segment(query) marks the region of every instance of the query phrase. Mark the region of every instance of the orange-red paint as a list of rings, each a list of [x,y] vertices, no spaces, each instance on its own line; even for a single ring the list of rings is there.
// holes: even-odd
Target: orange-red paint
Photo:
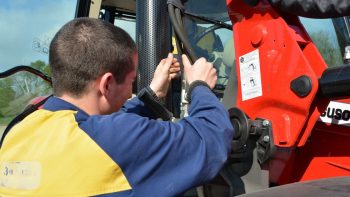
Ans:
[[[325,62],[300,22],[297,16],[283,15],[274,10],[266,0],[261,1],[256,7],[247,6],[242,0],[227,0],[227,4],[230,18],[233,24],[236,64],[238,83],[237,106],[245,112],[251,119],[260,118],[267,119],[272,122],[273,137],[277,150],[266,166],[270,171],[270,181],[279,184],[284,184],[297,181],[339,176],[350,176],[350,135],[349,128],[335,125],[330,125],[317,121],[321,114],[326,108],[329,101],[317,95],[318,87],[318,80],[327,67]],[[242,101],[239,57],[259,48],[262,89],[262,96]],[[312,83],[312,89],[308,96],[302,98],[296,95],[290,88],[291,81],[303,75],[308,76]]]

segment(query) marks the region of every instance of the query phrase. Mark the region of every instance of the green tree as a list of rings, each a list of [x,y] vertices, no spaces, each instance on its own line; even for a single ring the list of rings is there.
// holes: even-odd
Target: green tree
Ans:
[[[12,88],[12,79],[10,78],[6,78],[4,79],[0,79],[0,109],[2,109],[8,106],[10,102],[14,99],[15,95],[15,91]],[[0,110],[0,117],[4,117],[5,114]]]
[[[49,84],[39,77],[31,73],[27,72],[21,72],[13,76],[14,80],[13,86],[17,96],[21,96],[25,95],[32,96],[32,97],[37,96],[40,94],[49,94],[51,90],[51,88]],[[45,62],[38,60],[39,61],[31,62],[30,66],[46,74],[50,74],[50,70],[48,65],[45,64]]]
[[[40,60],[38,60],[36,61],[31,63],[30,66],[42,72],[48,76],[51,76],[51,70],[49,66],[50,65],[44,64],[46,63]]]
[[[50,85],[45,81],[39,77],[31,73],[27,72],[19,72],[6,78],[0,80],[0,125],[5,125],[15,116],[22,112],[32,99],[39,96],[43,96],[51,94],[52,90]],[[30,66],[48,75],[51,73],[49,67],[45,62],[38,60],[39,61],[31,62]]]

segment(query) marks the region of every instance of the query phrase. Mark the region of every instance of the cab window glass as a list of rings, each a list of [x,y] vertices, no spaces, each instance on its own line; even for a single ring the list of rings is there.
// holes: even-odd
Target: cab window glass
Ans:
[[[211,24],[199,23],[199,21],[194,20],[186,19],[185,25],[186,31],[188,34],[189,40],[195,51],[198,57],[205,57],[208,61],[212,62],[217,71],[218,79],[214,91],[219,98],[223,98],[223,92],[227,85],[231,70],[234,64],[233,32],[232,31],[224,28],[216,28]],[[230,24],[230,20],[226,23]]]
[[[344,50],[347,45],[350,45],[349,40],[349,36],[346,30],[345,21],[344,23],[344,18],[328,19],[313,19],[300,17],[301,21],[303,24],[306,30],[315,44],[329,67],[339,66],[343,64],[343,56]]]
[[[74,18],[76,6],[77,2],[72,0],[33,0],[29,1],[17,0],[2,0],[0,6],[0,72],[3,73],[11,69],[15,69],[20,65],[32,67],[50,76],[50,70],[48,66],[48,59],[49,45],[53,37],[62,25]],[[0,136],[8,124],[13,118],[24,110],[27,105],[38,100],[42,96],[50,95],[52,92],[51,87],[46,81],[31,73],[22,71],[0,79]]]
[[[184,27],[190,42],[198,57],[205,57],[208,61],[212,62],[217,71],[218,78],[217,83],[214,89],[214,93],[220,98],[223,98],[223,93],[227,85],[231,70],[234,65],[234,59],[233,34],[231,29],[227,29],[218,25],[188,16],[185,15],[184,20]],[[203,0],[186,1],[184,4],[187,13],[198,16],[208,18],[214,20],[223,22],[231,25],[231,21],[229,19],[226,3],[225,1]]]
[[[109,9],[104,9],[103,7],[100,11],[100,13],[99,18],[103,20],[109,21],[114,24],[114,25],[119,27],[126,31],[133,39],[135,42],[136,40],[136,15],[132,13],[120,12],[117,11],[113,6],[112,10],[110,6]]]
[[[129,19],[131,20],[121,19],[116,19],[114,23],[114,25],[119,27],[123,29],[131,36],[134,41],[136,41],[136,24],[135,20]]]

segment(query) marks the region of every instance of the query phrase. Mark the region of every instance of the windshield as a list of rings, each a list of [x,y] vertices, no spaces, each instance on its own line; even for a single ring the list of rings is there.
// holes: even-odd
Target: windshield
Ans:
[[[136,40],[136,19],[135,15],[129,14],[128,14],[125,16],[124,17],[125,13],[119,12],[118,11],[114,9],[111,11],[105,10],[107,9],[102,8],[100,11],[100,13],[99,18],[103,20],[108,20],[114,24],[114,25],[119,27],[123,29],[132,37],[135,42]],[[106,17],[113,14],[113,19],[108,18]]]
[[[184,23],[184,27],[187,33],[190,42],[195,52],[198,57],[205,57],[208,61],[212,62],[217,71],[218,79],[214,91],[219,98],[223,98],[223,93],[227,85],[231,70],[233,66],[234,62],[233,34],[231,28],[227,29],[222,26],[211,23],[185,14]],[[186,8],[186,12],[198,16],[221,21],[231,26],[231,21],[229,20],[226,3],[225,1],[206,0],[205,3],[197,0],[192,0],[185,3]],[[204,6],[198,6],[199,4]]]
[[[47,75],[51,74],[48,66],[48,59],[49,45],[54,35],[62,25],[74,18],[76,5],[76,1],[68,0],[33,0],[29,1],[17,0],[2,0],[0,6],[0,73],[20,65],[29,66],[41,71]],[[40,96],[45,96],[51,94],[51,86],[42,79],[28,72],[19,72],[5,78],[0,78],[0,135],[9,122],[17,115],[23,111],[27,105]]]
[[[186,2],[185,1],[184,5],[186,9],[186,13],[189,13],[213,19],[223,21],[228,21],[229,19],[227,10],[226,1],[222,0],[190,0]]]
[[[323,19],[313,19],[300,17],[302,23],[321,54],[329,67],[339,66],[344,64],[343,59],[345,47],[350,45],[350,40],[348,31],[344,19],[347,18]]]
[[[0,6],[0,24],[1,28],[0,33],[0,72],[1,72],[18,65],[30,65],[30,63],[39,60],[48,63],[48,49],[51,39],[61,26],[69,20],[73,18],[75,13],[76,1],[68,0],[57,0],[53,1],[49,0],[33,0],[29,1],[17,0],[2,0]]]

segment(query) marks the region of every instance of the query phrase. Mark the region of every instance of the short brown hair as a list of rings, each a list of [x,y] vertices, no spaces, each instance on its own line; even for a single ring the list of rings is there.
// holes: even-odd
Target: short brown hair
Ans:
[[[118,83],[123,82],[127,74],[133,70],[133,62],[132,58],[133,54],[137,52],[135,43],[129,35],[129,34],[120,28],[116,27],[112,24],[98,19],[86,18],[76,18],[64,25],[57,33],[50,44],[49,61],[52,71],[53,90],[55,95],[59,96],[65,93],[69,93],[74,96],[78,97],[85,92],[88,84],[106,72],[111,72],[115,77]]]

